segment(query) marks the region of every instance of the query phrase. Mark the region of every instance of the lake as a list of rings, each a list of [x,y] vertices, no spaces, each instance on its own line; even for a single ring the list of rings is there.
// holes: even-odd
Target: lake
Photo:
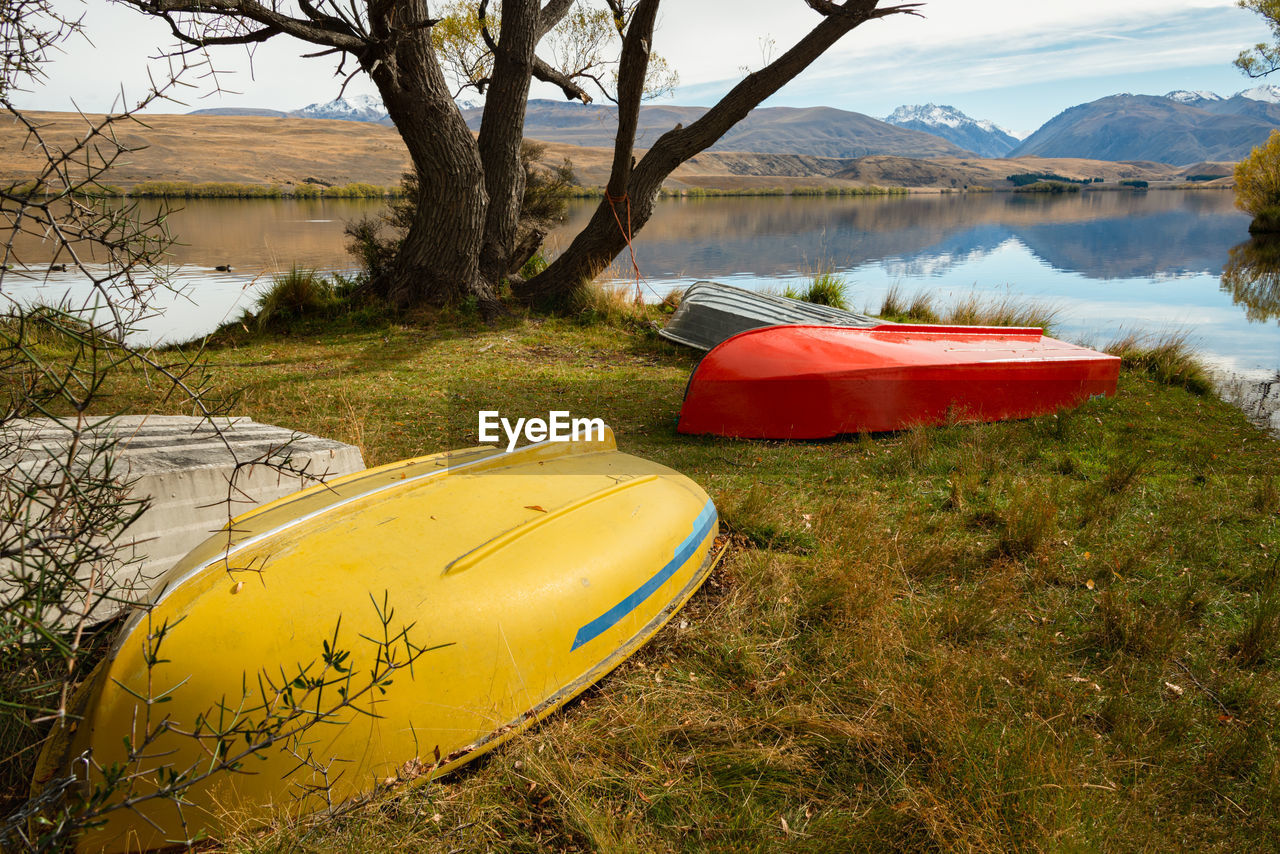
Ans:
[[[1139,192],[1087,192],[1062,196],[998,193],[849,198],[729,198],[665,200],[635,241],[636,259],[649,300],[705,277],[749,287],[780,288],[827,269],[843,274],[855,308],[876,310],[891,286],[907,294],[930,290],[940,306],[973,293],[1041,301],[1060,308],[1058,331],[1062,337],[1100,344],[1128,331],[1184,331],[1212,365],[1247,382],[1246,396],[1275,399],[1280,393],[1280,286],[1275,269],[1248,273],[1270,256],[1247,247],[1247,217],[1234,209],[1231,192],[1190,190]],[[168,218],[179,244],[172,249],[173,282],[185,290],[182,298],[166,300],[164,313],[145,324],[145,338],[152,341],[188,340],[238,316],[275,272],[297,265],[325,270],[352,270],[342,229],[347,221],[378,213],[380,204],[362,201],[200,200],[183,202]],[[83,298],[86,289],[73,273],[41,273],[32,281],[5,275],[4,290],[12,295]],[[565,224],[547,238],[553,255],[590,217],[594,202],[574,202]],[[30,263],[49,263],[37,244],[20,246]],[[619,281],[633,277],[628,255],[613,265]],[[1230,258],[1247,274],[1222,277]]]

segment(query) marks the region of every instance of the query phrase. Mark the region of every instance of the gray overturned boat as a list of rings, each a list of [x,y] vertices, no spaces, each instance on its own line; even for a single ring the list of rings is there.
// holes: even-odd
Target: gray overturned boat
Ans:
[[[776,325],[797,324],[849,327],[867,327],[884,324],[881,320],[865,315],[710,281],[698,281],[687,289],[679,307],[659,334],[669,340],[702,350],[709,350],[730,337],[746,330]]]

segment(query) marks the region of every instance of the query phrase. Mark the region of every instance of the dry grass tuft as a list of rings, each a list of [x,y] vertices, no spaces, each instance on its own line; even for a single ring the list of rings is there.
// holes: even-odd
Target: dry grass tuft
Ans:
[[[733,532],[743,537],[754,546],[787,552],[805,553],[813,549],[816,543],[812,531],[812,521],[796,514],[783,505],[776,502],[772,493],[764,484],[754,483],[745,493],[725,495],[722,499],[721,521]]]
[[[878,313],[880,317],[887,318],[901,317],[906,315],[908,305],[902,288],[899,283],[895,283],[888,289]]]
[[[672,313],[676,311],[682,303],[685,292],[685,289],[677,286],[670,289],[660,303],[660,310],[664,313]]]
[[[1244,627],[1228,646],[1228,653],[1244,667],[1254,668],[1273,660],[1280,648],[1280,587],[1277,583],[1276,571],[1280,566],[1278,558],[1269,575],[1265,587],[1256,595],[1248,612]]]
[[[1057,307],[1016,299],[1012,296],[986,297],[977,293],[970,293],[943,310],[939,308],[936,294],[928,291],[919,291],[908,298],[900,284],[893,284],[887,293],[878,314],[884,318],[907,322],[978,326],[1034,327],[1050,331],[1061,310]]]
[[[593,282],[580,289],[575,297],[573,307],[579,322],[588,325],[601,324],[613,326],[627,326],[649,321],[649,311],[633,285]]]
[[[929,457],[929,453],[931,441],[931,432],[929,428],[923,425],[917,424],[909,428],[906,432],[906,443],[907,457],[912,467],[918,469],[924,466]]]
[[[997,547],[998,553],[1015,558],[1024,558],[1038,553],[1055,532],[1058,513],[1058,505],[1054,498],[1043,490],[1024,483],[1018,483],[1011,492],[1008,504],[1001,515],[1002,530]]]
[[[1017,299],[1009,295],[993,298],[984,297],[976,293],[972,293],[959,300],[942,313],[942,323],[960,325],[1028,327],[1039,328],[1050,334],[1061,308]]]
[[[1178,645],[1183,629],[1183,622],[1175,611],[1158,604],[1145,602],[1133,595],[1107,590],[1098,595],[1093,638],[1100,650],[1112,655],[1125,655],[1137,657],[1162,657]]]
[[[1214,385],[1206,367],[1189,346],[1189,334],[1185,332],[1172,332],[1157,336],[1132,334],[1119,338],[1106,347],[1105,351],[1122,359],[1122,367],[1145,373],[1157,382],[1167,385],[1182,387],[1194,394],[1204,396],[1212,392]]]
[[[1268,514],[1280,511],[1280,488],[1277,484],[1277,479],[1273,476],[1263,476],[1252,498],[1251,503],[1252,508],[1259,513]]]
[[[920,291],[913,296],[906,313],[911,320],[922,323],[938,323],[941,319],[935,308],[933,294],[925,291]]]

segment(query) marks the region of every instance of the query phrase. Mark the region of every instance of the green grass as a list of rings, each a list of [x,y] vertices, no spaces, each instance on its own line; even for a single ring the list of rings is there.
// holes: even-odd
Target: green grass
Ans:
[[[803,293],[800,298],[807,302],[845,310],[849,308],[847,296],[848,286],[842,275],[828,270],[815,273],[808,288]]]
[[[1280,769],[1274,741],[1280,722],[1280,604],[1275,585],[1280,551],[1280,459],[1275,442],[1214,396],[1192,393],[1177,370],[1153,369],[1130,348],[1117,397],[1038,419],[987,425],[958,425],[814,443],[754,442],[677,435],[673,428],[695,353],[657,339],[626,317],[623,294],[591,308],[603,322],[516,317],[494,327],[435,321],[333,326],[304,335],[247,337],[212,345],[208,355],[228,388],[242,388],[241,414],[361,445],[369,465],[474,443],[478,408],[525,416],[559,408],[609,421],[623,450],[665,462],[698,481],[717,502],[732,548],[711,580],[665,630],[609,678],[532,731],[457,774],[322,824],[237,833],[226,851],[608,851],[1269,850],[1280,836]],[[140,380],[115,387],[112,404],[146,409],[154,403]]]
[[[765,289],[766,293],[820,305],[846,310],[850,308],[848,297],[849,286],[842,274],[829,270],[821,270],[812,275],[806,286],[795,282],[789,282],[782,287]]]
[[[272,326],[282,326],[290,322],[327,314],[339,306],[340,300],[332,283],[314,270],[300,268],[295,265],[288,273],[279,274],[273,277],[272,284],[257,300],[255,305],[256,311],[252,318],[256,327],[260,331]]]

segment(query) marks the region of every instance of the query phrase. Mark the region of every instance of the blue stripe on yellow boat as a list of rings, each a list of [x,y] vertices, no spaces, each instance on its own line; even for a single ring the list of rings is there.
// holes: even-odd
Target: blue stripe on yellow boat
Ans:
[[[709,500],[693,524],[693,530],[689,537],[676,548],[674,556],[665,566],[632,593],[607,611],[578,630],[570,650],[575,650],[614,626],[622,617],[631,612],[662,586],[673,574],[685,564],[705,539],[718,519],[713,503]]]

